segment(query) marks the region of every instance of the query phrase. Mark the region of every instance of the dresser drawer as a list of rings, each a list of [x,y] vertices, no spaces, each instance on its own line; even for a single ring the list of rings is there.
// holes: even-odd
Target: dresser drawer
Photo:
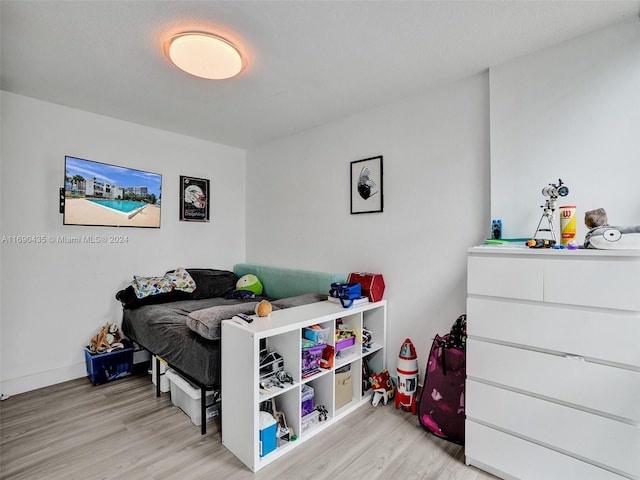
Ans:
[[[473,339],[467,339],[467,376],[491,382],[585,408],[627,419],[640,425],[640,372],[587,362],[572,358],[490,343]]]
[[[530,258],[510,258],[487,256],[468,256],[468,293],[471,294],[543,301],[543,263],[540,259]]]
[[[468,298],[467,303],[468,322],[467,329],[469,335],[587,357],[609,362],[618,363],[640,368],[640,313],[604,310],[589,310],[551,305],[494,300],[485,298]]]
[[[566,455],[483,425],[467,420],[465,426],[465,449],[466,463],[484,468],[504,478],[516,478],[522,480],[565,480],[569,479],[600,480],[624,480],[624,477]]]
[[[512,432],[535,443],[562,451],[572,456],[590,459],[592,463],[602,465],[623,475],[640,477],[640,428],[627,424],[551,402],[473,381],[467,379],[466,390],[467,405],[466,412],[467,420],[494,426],[501,431]],[[467,447],[472,452],[477,442],[467,439]]]
[[[578,258],[566,259],[552,259],[544,264],[544,300],[548,302],[636,311],[640,311],[640,260],[636,259],[608,257],[601,259],[582,260]]]

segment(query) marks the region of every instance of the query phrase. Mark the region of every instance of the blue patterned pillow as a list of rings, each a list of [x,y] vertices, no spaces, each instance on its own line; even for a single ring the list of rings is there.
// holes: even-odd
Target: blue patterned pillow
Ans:
[[[151,295],[155,295],[170,292],[173,288],[170,280],[166,276],[160,277],[148,277],[134,276],[134,281],[132,284],[137,298],[144,298]]]
[[[167,272],[165,275],[174,290],[183,291],[189,293],[193,292],[196,288],[196,284],[191,275],[187,272],[185,268],[180,267],[175,270]]]

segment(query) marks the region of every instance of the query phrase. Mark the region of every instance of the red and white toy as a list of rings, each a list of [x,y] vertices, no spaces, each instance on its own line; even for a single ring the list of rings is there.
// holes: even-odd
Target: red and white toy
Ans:
[[[379,374],[373,373],[370,378],[371,383],[371,387],[374,393],[372,400],[372,406],[376,406],[380,403],[381,399],[386,406],[388,400],[394,397],[395,388],[387,370],[385,369]]]
[[[395,399],[395,407],[401,406],[403,410],[410,411],[415,415],[416,413],[416,397],[418,381],[418,360],[414,346],[408,337],[401,347],[397,367],[397,389]]]

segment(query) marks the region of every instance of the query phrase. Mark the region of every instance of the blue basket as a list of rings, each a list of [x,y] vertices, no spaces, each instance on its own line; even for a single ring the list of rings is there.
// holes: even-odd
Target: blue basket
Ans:
[[[126,348],[108,353],[92,355],[88,347],[85,347],[85,352],[86,368],[89,379],[94,385],[108,382],[131,374],[133,369],[133,348]]]

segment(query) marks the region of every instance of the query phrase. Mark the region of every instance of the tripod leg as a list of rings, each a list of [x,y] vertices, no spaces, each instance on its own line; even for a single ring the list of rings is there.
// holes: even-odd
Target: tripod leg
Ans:
[[[533,237],[532,238],[536,239],[539,232],[550,232],[551,238],[553,241],[557,243],[557,240],[554,227],[553,221],[553,217],[548,214],[543,213],[537,227]],[[544,218],[546,218],[548,223],[548,228],[540,228]]]
[[[536,229],[533,236],[532,237],[533,239],[537,238],[538,232],[541,231],[540,227],[545,216],[544,213],[541,217]]]

